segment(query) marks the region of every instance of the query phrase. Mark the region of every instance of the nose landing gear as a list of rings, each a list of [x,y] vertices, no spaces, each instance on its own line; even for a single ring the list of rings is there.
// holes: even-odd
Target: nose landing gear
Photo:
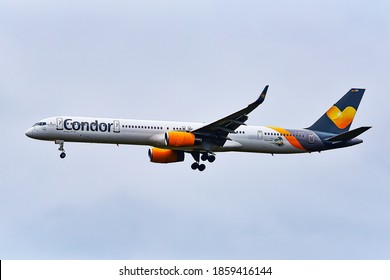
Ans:
[[[57,140],[56,139],[55,144],[59,144],[61,146],[57,149],[61,152],[60,154],[60,158],[63,159],[67,156],[66,155],[64,148],[64,141],[62,140]]]

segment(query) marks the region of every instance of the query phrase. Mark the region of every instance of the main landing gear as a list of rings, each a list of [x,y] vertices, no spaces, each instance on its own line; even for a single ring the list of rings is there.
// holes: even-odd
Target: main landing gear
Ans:
[[[201,163],[200,164],[200,160],[205,161],[209,161],[210,163],[214,162],[216,158],[214,154],[208,152],[204,152],[194,151],[195,152],[191,152],[191,154],[193,157],[195,161],[191,166],[192,169],[195,170],[204,171],[206,167],[205,164]]]
[[[191,166],[192,169],[194,170],[198,169],[200,171],[204,171],[206,167],[205,164],[199,164],[198,162],[194,162]]]
[[[57,140],[56,139],[55,144],[59,144],[61,146],[57,149],[61,152],[60,154],[60,158],[63,159],[67,156],[66,155],[64,148],[64,141],[62,140]]]

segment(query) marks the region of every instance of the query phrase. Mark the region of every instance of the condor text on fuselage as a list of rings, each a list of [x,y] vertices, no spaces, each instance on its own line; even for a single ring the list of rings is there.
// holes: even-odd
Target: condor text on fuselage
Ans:
[[[65,119],[64,122],[64,129],[70,131],[80,131],[78,130],[85,131],[94,131],[107,132],[111,132],[114,125],[114,123],[110,123],[100,122],[100,124],[98,120],[96,120],[93,122],[88,122],[84,121],[78,122],[80,121],[74,121],[71,119]]]

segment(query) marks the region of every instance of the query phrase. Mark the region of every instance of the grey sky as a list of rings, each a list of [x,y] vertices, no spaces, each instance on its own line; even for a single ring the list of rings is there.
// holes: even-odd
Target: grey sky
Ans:
[[[389,107],[390,25],[388,1],[48,1],[5,1],[0,1],[0,112],[3,124],[0,177],[0,259],[319,259],[386,259],[390,258],[389,153],[387,146],[389,118],[386,114]],[[367,89],[352,127],[372,124],[373,128],[361,136],[363,144],[350,148],[314,154],[276,156],[257,154],[226,153],[217,155],[217,160],[202,173],[191,171],[189,158],[182,164],[159,165],[148,162],[147,147],[67,143],[67,160],[60,160],[56,144],[30,140],[24,134],[26,129],[39,119],[60,114],[73,115],[210,122],[229,114],[253,101],[266,84],[270,85],[267,99],[250,117],[247,123],[254,125],[277,125],[288,128],[309,126],[353,86]]]

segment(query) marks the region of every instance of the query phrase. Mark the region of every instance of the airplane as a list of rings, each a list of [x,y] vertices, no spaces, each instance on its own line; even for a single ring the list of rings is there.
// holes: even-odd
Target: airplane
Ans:
[[[102,143],[111,144],[146,145],[151,147],[147,152],[152,163],[171,163],[184,161],[185,154],[191,154],[194,160],[191,166],[193,170],[204,171],[206,167],[203,162],[214,162],[217,152],[242,152],[278,154],[308,153],[347,147],[362,143],[361,139],[355,138],[372,127],[364,126],[350,130],[351,125],[366,89],[352,88],[311,126],[301,129],[288,129],[272,126],[252,126],[246,125],[249,113],[256,109],[265,99],[269,87],[267,84],[257,100],[240,110],[216,121],[207,124],[191,122],[142,120],[111,118],[99,118],[68,116],[58,116],[46,118],[36,123],[25,132],[26,136],[34,139],[52,141],[59,145],[60,157],[65,158],[64,142],[73,142]]]

